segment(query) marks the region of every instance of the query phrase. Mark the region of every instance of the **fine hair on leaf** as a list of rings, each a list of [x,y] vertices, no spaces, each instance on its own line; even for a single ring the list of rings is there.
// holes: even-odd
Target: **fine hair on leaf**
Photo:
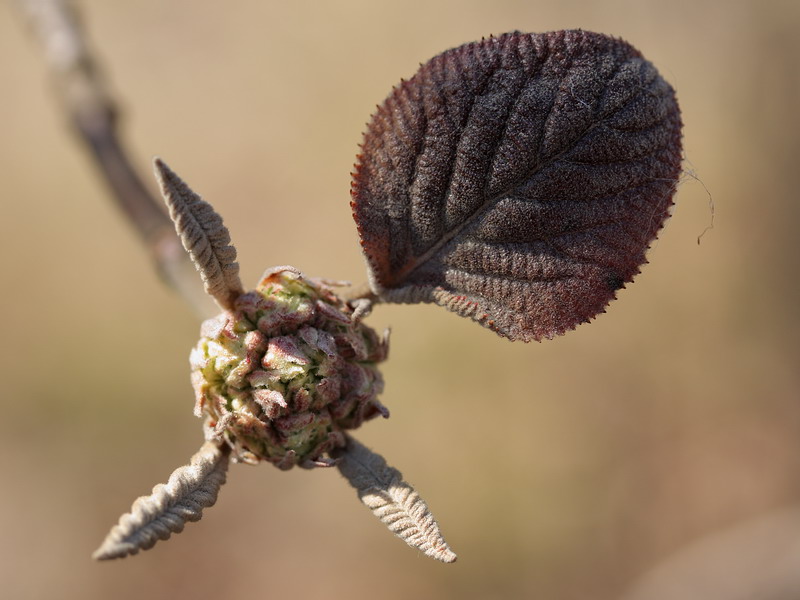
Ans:
[[[172,533],[181,533],[186,522],[201,520],[203,509],[213,505],[216,501],[219,489],[225,482],[229,459],[229,449],[207,441],[191,459],[189,464],[174,471],[166,484],[155,485],[150,496],[142,496],[134,502],[130,511],[121,517],[118,524],[112,528],[102,544],[92,556],[97,560],[106,560],[125,557],[150,548],[159,540],[167,540]]]
[[[645,262],[645,253],[667,217],[681,170],[681,119],[673,89],[641,54],[624,40],[580,30],[538,34],[510,33],[451,49],[426,62],[410,80],[401,82],[374,114],[368,126],[354,172],[351,204],[369,267],[372,288],[379,300],[394,302],[433,302],[474,320],[510,339],[539,340],[561,334],[598,315]]]
[[[232,309],[234,300],[244,292],[239,275],[239,266],[236,260],[236,250],[232,245],[229,233],[221,217],[212,206],[194,193],[161,159],[155,158],[154,169],[162,193],[179,236],[184,246],[202,277],[206,291],[224,309]]]
[[[338,456],[337,466],[342,474],[356,490],[361,501],[383,523],[396,535],[410,546],[418,549],[428,556],[445,563],[450,563],[456,561],[456,555],[446,543],[433,516],[424,501],[410,484],[404,481],[402,475],[397,469],[390,467],[382,457],[369,449],[351,436],[347,436],[347,447]]]

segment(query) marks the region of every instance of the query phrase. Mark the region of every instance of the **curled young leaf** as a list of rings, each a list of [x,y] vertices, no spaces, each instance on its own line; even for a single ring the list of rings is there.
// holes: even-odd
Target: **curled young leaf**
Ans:
[[[413,78],[398,85],[371,119],[354,172],[351,204],[368,264],[373,292],[384,302],[434,302],[472,319],[511,339],[534,340],[556,336],[595,316],[639,270],[649,246],[668,215],[681,167],[681,119],[674,92],[637,50],[622,40],[580,30],[533,34],[511,33],[445,51],[422,66]]]
[[[189,464],[174,471],[166,484],[159,484],[154,487],[150,496],[142,496],[134,502],[130,512],[123,515],[93,555],[95,560],[106,560],[125,557],[150,548],[159,540],[166,540],[174,533],[181,533],[186,522],[200,520],[203,509],[212,506],[216,501],[219,489],[225,482],[229,459],[229,449],[207,441],[191,459]]]
[[[236,249],[232,245],[229,233],[221,217],[212,206],[199,196],[160,159],[156,158],[154,162],[155,174],[168,209],[182,243],[203,279],[206,292],[224,309],[232,309],[235,299],[244,292],[239,275],[239,266],[236,260]]]
[[[409,483],[404,481],[400,472],[387,464],[382,457],[348,435],[346,449],[337,454],[337,466],[342,474],[356,490],[361,501],[396,535],[410,546],[418,549],[428,556],[445,563],[453,563],[457,557],[445,541],[433,516],[424,501]]]

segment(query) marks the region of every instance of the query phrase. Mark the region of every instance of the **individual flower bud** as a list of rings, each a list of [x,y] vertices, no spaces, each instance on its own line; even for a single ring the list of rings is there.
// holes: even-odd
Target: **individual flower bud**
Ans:
[[[388,416],[388,411],[376,398],[383,388],[383,381],[376,365],[387,357],[388,340],[352,317],[353,309],[340,299],[326,282],[308,279],[292,267],[277,267],[266,271],[256,290],[242,294],[235,300],[233,309],[204,322],[201,327],[201,339],[191,353],[192,381],[196,395],[195,415],[205,418],[206,437],[224,439],[231,447],[237,460],[254,464],[262,460],[268,461],[285,470],[297,464],[306,468],[334,464],[328,453],[346,445],[342,430],[358,428],[364,421],[379,415]]]

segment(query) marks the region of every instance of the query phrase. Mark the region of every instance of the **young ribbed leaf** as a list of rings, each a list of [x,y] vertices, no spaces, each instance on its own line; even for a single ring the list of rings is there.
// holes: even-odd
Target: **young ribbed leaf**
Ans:
[[[347,435],[347,447],[338,456],[337,466],[342,474],[356,490],[360,499],[392,532],[411,546],[418,549],[428,556],[445,563],[453,563],[457,557],[449,547],[442,536],[437,523],[419,494],[402,478],[402,474],[396,469],[387,465],[384,459],[351,437]]]
[[[142,496],[134,502],[130,512],[121,517],[118,524],[112,528],[103,543],[93,555],[95,560],[106,560],[125,557],[150,548],[159,540],[167,540],[172,533],[181,533],[186,522],[200,520],[204,508],[212,506],[216,501],[219,489],[225,482],[230,453],[227,446],[221,447],[213,442],[206,442],[191,459],[189,465],[181,467],[174,471],[166,484],[159,484],[154,487],[150,496]]]
[[[622,40],[584,31],[563,31],[540,34],[511,33],[445,51],[422,66],[412,80],[400,82],[371,119],[354,172],[351,203],[369,268],[371,289],[381,300],[391,302],[434,302],[472,319],[511,339],[534,340],[556,336],[595,316],[639,270],[648,247],[667,218],[681,168],[681,119],[674,92],[637,50]]]
[[[244,292],[239,275],[239,266],[236,260],[236,250],[232,245],[229,233],[221,217],[212,206],[195,193],[160,159],[156,158],[154,162],[154,170],[170,214],[183,245],[200,273],[207,293],[214,298],[221,308],[231,311],[235,299]]]

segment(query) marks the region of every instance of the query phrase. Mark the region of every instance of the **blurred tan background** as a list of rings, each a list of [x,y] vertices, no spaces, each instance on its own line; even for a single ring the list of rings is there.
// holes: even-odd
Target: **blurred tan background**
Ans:
[[[8,1],[0,6],[0,208],[1,335],[0,354],[0,587],[5,598],[423,598],[659,599],[800,598],[800,306],[797,179],[800,150],[800,4],[794,0],[465,1],[233,2],[89,1],[78,3],[125,111],[124,130],[142,171],[158,153],[222,212],[237,244],[245,282],[254,284],[264,267],[289,263],[309,274],[362,282],[365,273],[349,208],[349,174],[365,123],[393,85],[437,52],[492,33],[581,28],[618,35],[637,45],[675,87],[684,113],[686,169],[703,182],[687,176],[677,195],[675,211],[638,280],[596,321],[552,342],[514,345],[437,307],[379,307],[369,321],[374,327],[393,327],[393,355],[384,370],[391,420],[370,422],[358,435],[402,470],[427,499],[460,561],[450,567],[428,560],[395,540],[360,504],[336,471],[279,471],[270,467],[233,466],[217,505],[180,535],[135,558],[98,565],[88,557],[129,504],[189,458],[202,440],[188,379],[188,351],[196,340],[198,321],[156,278],[147,257],[56,109],[43,60]],[[714,228],[697,240],[711,222],[708,188],[715,204]]]

